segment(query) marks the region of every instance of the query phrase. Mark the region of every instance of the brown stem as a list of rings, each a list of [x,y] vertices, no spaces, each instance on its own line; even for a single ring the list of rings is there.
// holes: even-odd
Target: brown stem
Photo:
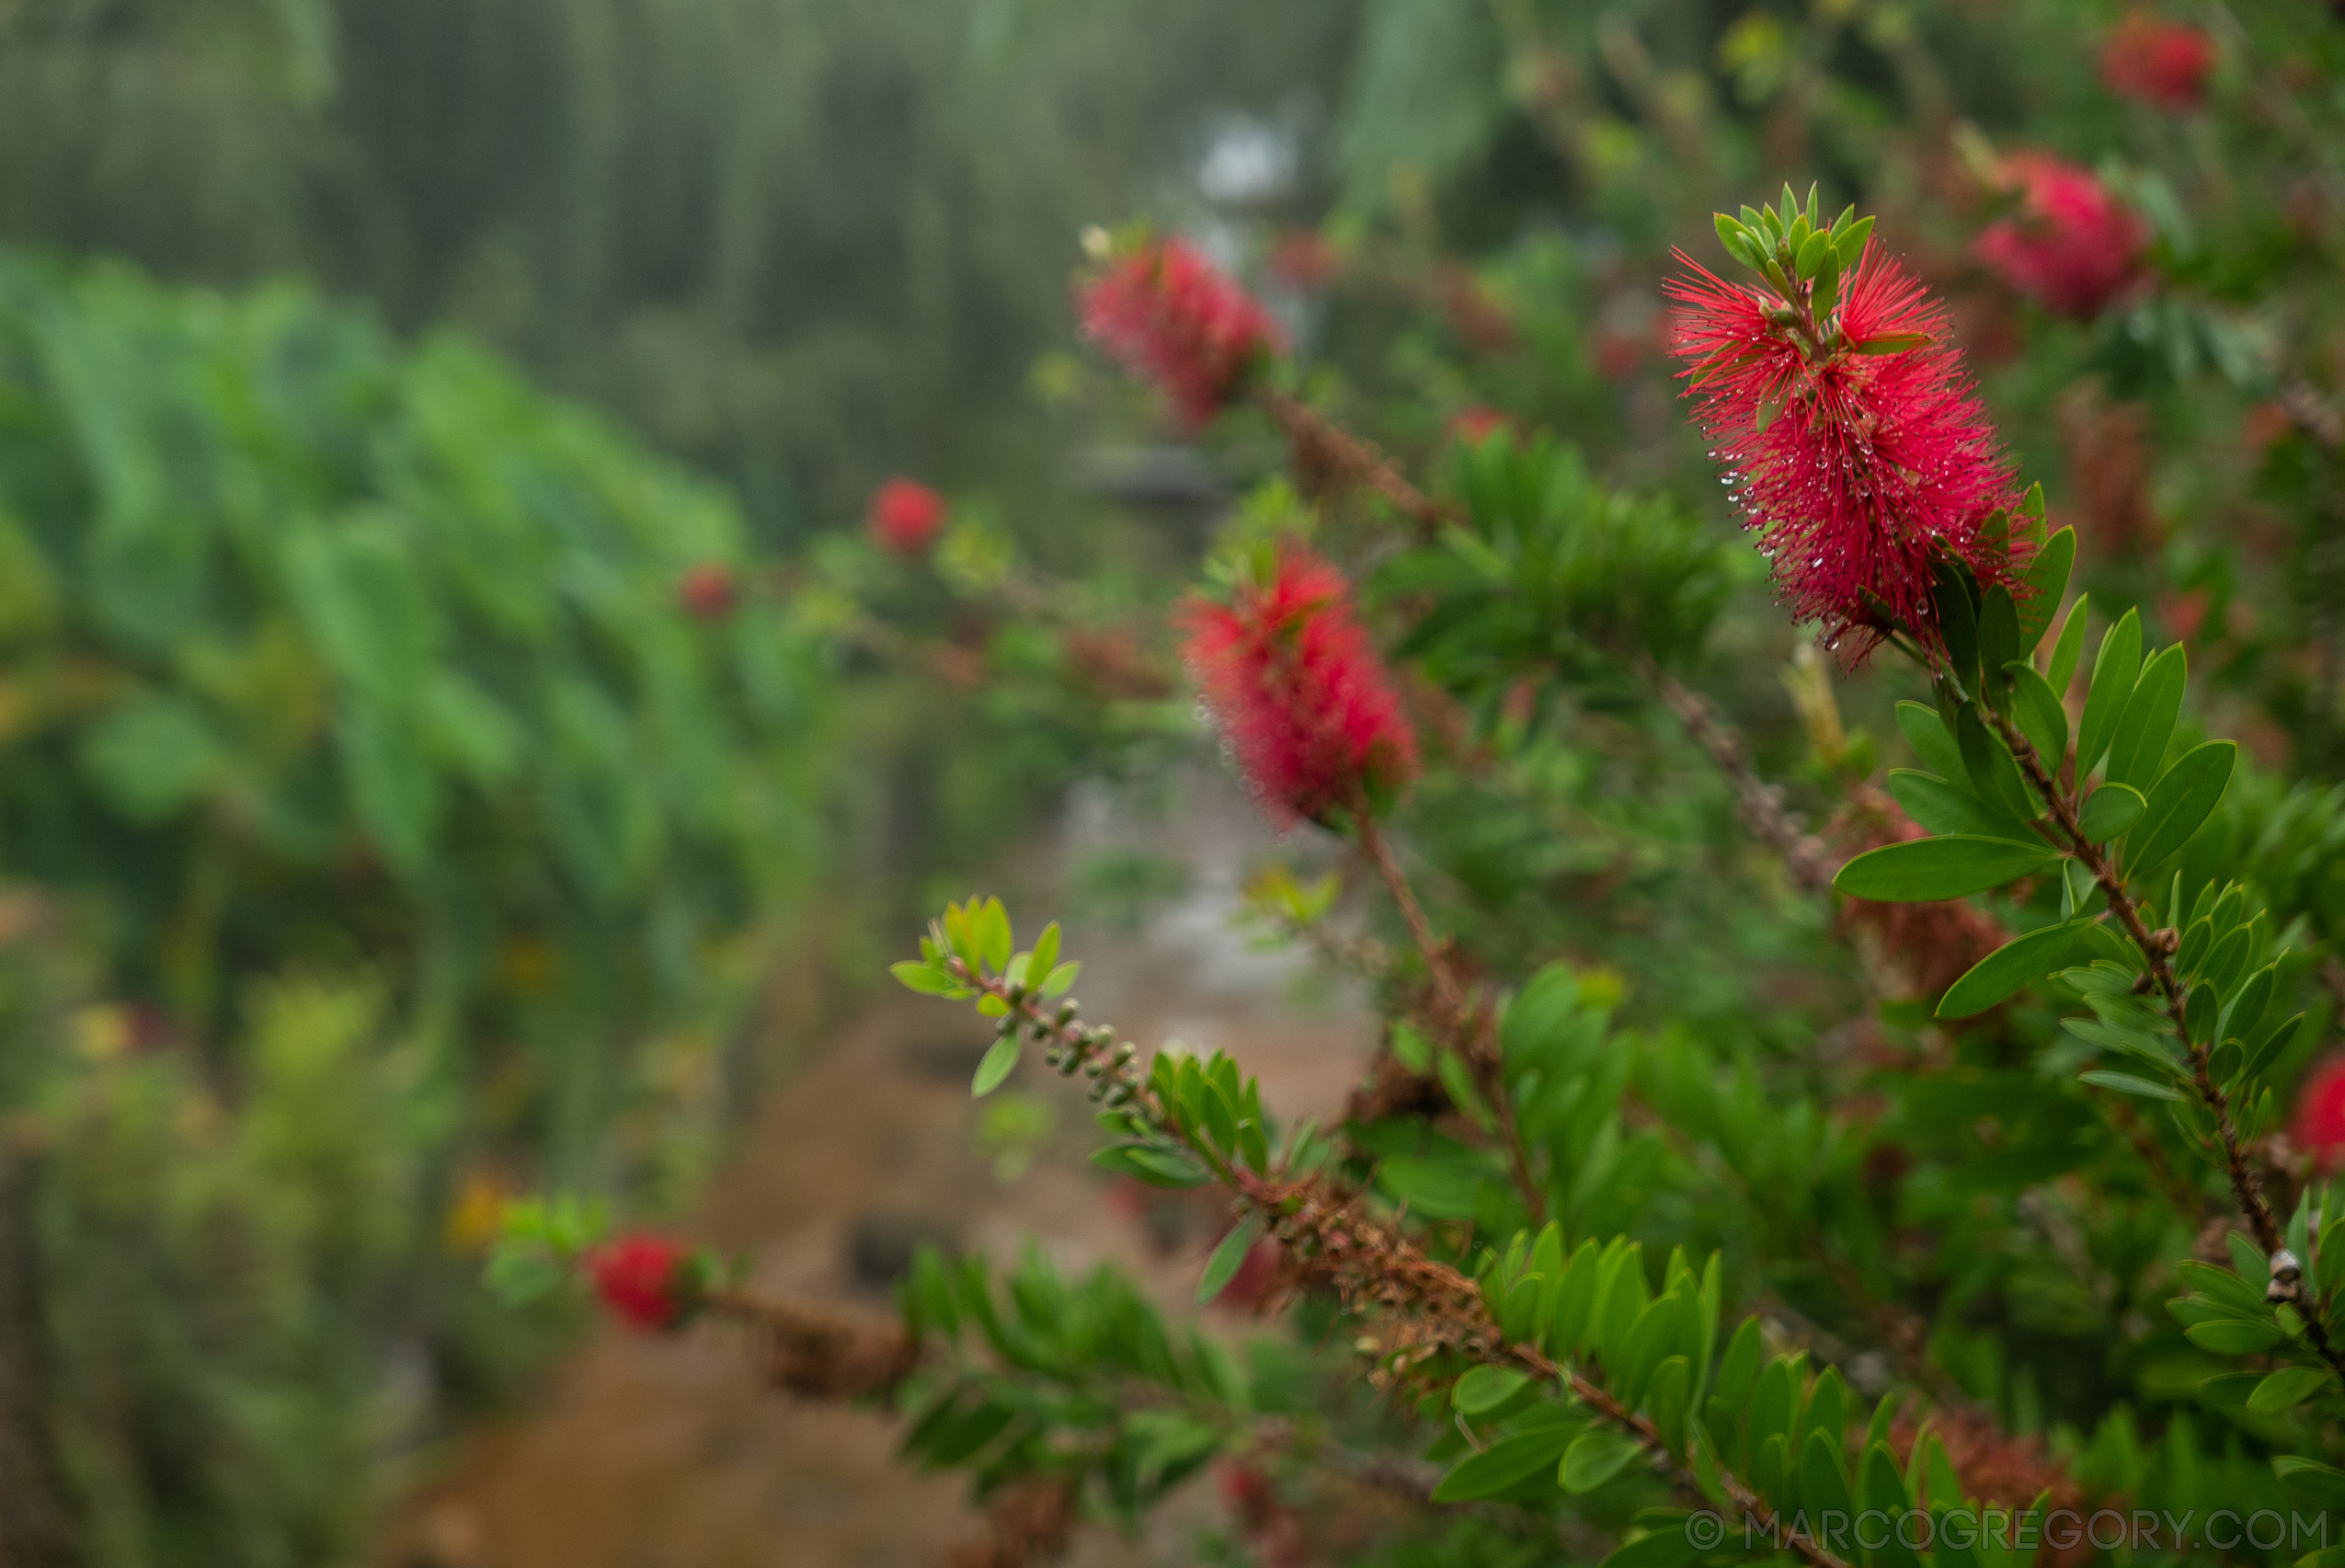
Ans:
[[[1454,509],[1429,497],[1408,481],[1391,459],[1375,444],[1333,422],[1303,402],[1284,392],[1266,387],[1255,390],[1253,398],[1287,434],[1297,468],[1302,475],[1371,489],[1414,523],[1421,534],[1429,535],[1461,519]]]
[[[1399,908],[1431,976],[1438,1026],[1472,1073],[1476,1087],[1497,1122],[1511,1175],[1536,1226],[1546,1222],[1548,1208],[1545,1192],[1535,1173],[1516,1116],[1490,1011],[1479,999],[1470,997],[1457,975],[1452,952],[1436,935],[1405,875],[1361,792],[1353,809],[1362,850],[1373,864]]]
[[[1800,815],[1786,805],[1781,789],[1758,774],[1737,731],[1722,720],[1707,698],[1648,664],[1645,670],[1666,705],[1676,713],[1687,730],[1734,785],[1741,813],[1752,832],[1779,853],[1796,883],[1813,893],[1829,889],[1836,871],[1833,855],[1823,841],[1808,831]]]
[[[1103,1049],[1113,1030],[1083,1026],[1066,1005],[1045,1017],[1036,992],[1010,987],[955,956],[945,963],[954,977],[1006,1004],[1012,1020],[1060,1049],[1062,1074],[1102,1062],[1094,1094],[1107,1093],[1112,1103],[1136,1104],[1164,1134],[1180,1139],[1211,1169],[1226,1189],[1268,1219],[1267,1232],[1305,1274],[1335,1285],[1354,1310],[1375,1310],[1434,1320],[1434,1336],[1416,1345],[1423,1356],[1450,1349],[1487,1363],[1515,1363],[1564,1383],[1578,1400],[1633,1437],[1690,1502],[1709,1501],[1697,1477],[1679,1463],[1651,1420],[1626,1408],[1599,1384],[1555,1362],[1534,1347],[1511,1344],[1490,1315],[1475,1285],[1449,1266],[1426,1256],[1403,1238],[1354,1213],[1351,1199],[1331,1197],[1317,1182],[1287,1183],[1254,1173],[1241,1163],[1228,1165],[1186,1136],[1148,1092],[1128,1053]],[[1733,1504],[1768,1529],[1777,1516],[1749,1486],[1722,1465],[1717,1468],[1720,1483]],[[1797,1529],[1786,1528],[1783,1539],[1812,1568],[1850,1568],[1843,1560]]]
[[[1982,701],[1978,708],[1996,727],[2032,788],[2048,807],[2060,835],[2106,895],[2110,907],[2143,956],[2149,977],[2191,1058],[2195,1092],[2213,1119],[2226,1178],[2260,1250],[2269,1257],[2283,1248],[2284,1233],[2249,1163],[2232,1118],[2228,1097],[2212,1077],[2208,1047],[2191,1037],[2185,1013],[2186,989],[2173,969],[2168,946],[2150,932],[2140,909],[2113,862],[2082,832],[2076,815],[2024,733],[2007,716]],[[2343,1379],[2345,1363],[2328,1333],[2324,1301],[2299,1287],[2295,1304],[2316,1352]]]

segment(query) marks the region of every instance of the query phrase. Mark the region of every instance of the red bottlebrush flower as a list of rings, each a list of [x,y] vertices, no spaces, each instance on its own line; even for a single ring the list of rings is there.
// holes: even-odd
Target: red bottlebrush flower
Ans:
[[[678,1240],[648,1232],[627,1232],[595,1249],[583,1260],[597,1296],[607,1310],[631,1326],[645,1333],[675,1328],[685,1315],[692,1288],[685,1268],[692,1250]]]
[[[2203,101],[2205,82],[2217,53],[2212,37],[2195,27],[2159,20],[2145,12],[2134,11],[2122,21],[2105,44],[2100,60],[2103,80],[2113,92],[2169,110],[2183,111],[2198,109]]]
[[[1264,360],[1284,349],[1284,337],[1273,318],[1242,288],[1193,246],[1178,239],[1148,245],[1119,258],[1081,290],[1081,329],[1136,373],[1155,381],[1190,427],[1204,425],[1238,394]]]
[[[1891,630],[1884,612],[1939,649],[1932,595],[1934,568],[1942,555],[1967,561],[1984,584],[2012,583],[2025,558],[1992,555],[1982,534],[1991,515],[2019,501],[2009,466],[1949,337],[1945,311],[1900,265],[1870,244],[1844,282],[1836,343],[1810,354],[1779,319],[1783,308],[1763,289],[1729,283],[1682,257],[1694,272],[1667,286],[1677,307],[1673,349],[1731,489],[1772,564],[1780,595],[1798,619],[1822,622],[1825,640],[1853,665]]]
[[[1485,406],[1476,405],[1458,411],[1448,420],[1447,432],[1452,439],[1470,445],[1477,445],[1501,431],[1514,429],[1514,421],[1504,412]]]
[[[721,563],[703,563],[691,568],[680,581],[677,592],[679,605],[696,620],[712,623],[724,620],[734,611],[738,597],[738,587],[732,569]]]
[[[1313,230],[1297,230],[1283,236],[1273,249],[1267,263],[1270,275],[1286,287],[1302,292],[1315,292],[1326,289],[1341,276],[1344,264],[1344,253],[1326,236]]]
[[[2316,1069],[2301,1088],[2291,1126],[2291,1140],[2313,1156],[2316,1166],[2328,1172],[2345,1164],[2345,1056],[2333,1056]]]
[[[868,535],[883,551],[908,558],[921,554],[932,544],[949,514],[949,502],[936,491],[911,479],[898,477],[881,484],[872,496],[865,517]]]
[[[1974,242],[1972,254],[2018,292],[2030,296],[2054,312],[2080,319],[2089,319],[2142,275],[2142,256],[2151,234],[2143,219],[2115,198],[2089,170],[2042,154],[2022,153],[2003,159],[1998,173],[2005,187],[2020,193],[2020,211],[1988,226]]]
[[[1180,608],[1180,623],[1187,634],[1184,657],[1242,772],[1274,820],[1322,819],[1333,809],[1352,807],[1362,790],[1398,786],[1415,773],[1416,745],[1380,656],[1353,614],[1345,580],[1336,568],[1298,546],[1282,550],[1271,582],[1241,584],[1232,606],[1193,596]]]

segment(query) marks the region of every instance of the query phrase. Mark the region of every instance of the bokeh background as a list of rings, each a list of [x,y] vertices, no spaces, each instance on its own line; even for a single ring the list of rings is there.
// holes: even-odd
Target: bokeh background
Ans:
[[[2079,537],[2097,601],[2135,605],[2190,649],[2298,858],[2316,939],[2345,908],[2325,800],[2339,759],[2345,509],[2337,390],[2344,380],[2345,23],[2320,4],[2173,5],[2209,51],[2185,81],[2110,52],[2134,13],[2097,0],[0,0],[0,1561],[115,1567],[931,1562],[960,1516],[952,1487],[896,1475],[877,1417],[778,1413],[718,1352],[594,1339],[578,1304],[516,1312],[483,1291],[481,1257],[514,1195],[558,1189],[746,1248],[783,1280],[881,1299],[914,1242],[1048,1236],[1077,1255],[1138,1246],[1080,1172],[1080,1113],[1036,1095],[967,1105],[967,1042],[875,988],[920,916],[978,882],[1052,898],[1104,956],[1093,990],[1171,1031],[1240,1040],[1331,1106],[1359,1059],[1357,1001],[1227,933],[1248,866],[1272,850],[1191,711],[1157,617],[1217,532],[1266,529],[1298,508],[1270,426],[1242,416],[1198,439],[1083,349],[1069,295],[1087,230],[1141,219],[1191,237],[1254,286],[1291,332],[1312,394],[1419,464],[1494,418],[1561,434],[1599,475],[1725,537],[1733,524],[1671,383],[1663,286],[1673,246],[1711,254],[1710,213],[1818,181],[1944,291],[2006,436]],[[1671,785],[1619,800],[1620,741],[1596,710],[1518,812],[1423,800],[1413,826],[1488,913],[1484,952],[1580,951],[1635,979],[1705,929],[1762,960],[1819,935],[1721,889],[1732,804],[1680,742],[1633,763]],[[1853,729],[1820,738],[1754,555],[1724,580],[1714,681],[1795,785],[1870,762],[1889,699],[1860,676],[1841,693]],[[2117,203],[2115,276],[2063,294],[1994,267],[1978,236],[2025,207],[2028,154],[2066,159]],[[899,475],[949,497],[953,522],[932,559],[902,560],[865,536],[867,498]],[[1718,980],[1683,1008],[1793,1030],[1832,1000]],[[1629,899],[1572,928],[1565,910],[1591,886]],[[1186,1562],[1178,1536],[1094,1549]],[[1178,1216],[1135,1257],[1182,1264]]]

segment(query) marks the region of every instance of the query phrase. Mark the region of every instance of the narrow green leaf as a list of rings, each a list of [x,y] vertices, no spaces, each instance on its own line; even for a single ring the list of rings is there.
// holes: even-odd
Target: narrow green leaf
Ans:
[[[2070,966],[2088,950],[2089,938],[2083,928],[2096,922],[2088,921],[2042,928],[2019,936],[1981,960],[1949,988],[1936,1008],[1936,1016],[1948,1019],[1965,1018],[1985,1012],[2030,984]]]
[[[2107,750],[2121,718],[2133,695],[2140,668],[2141,635],[2137,612],[2130,610],[2105,635],[2093,673],[2088,701],[2079,725],[2076,771],[2079,781],[2088,774]]]
[[[2088,621],[2088,595],[2080,595],[2071,611],[2056,641],[2046,674],[2048,684],[2065,699],[2074,677]]]
[[[2286,1335],[2276,1322],[2226,1319],[2191,1325],[2184,1331],[2192,1343],[2215,1354],[2239,1356],[2260,1354],[2277,1345]]]
[[[1933,590],[1933,605],[1939,620],[1940,635],[1947,647],[1950,672],[1965,694],[1976,695],[1978,685],[1979,658],[1978,611],[1966,576],[1950,566],[1941,566],[1937,574]]]
[[[1970,835],[2022,841],[2030,835],[2025,823],[2011,815],[1984,802],[1962,784],[1911,770],[1896,769],[1888,773],[1887,793],[1921,826],[1934,835]]]
[[[2146,809],[2147,800],[2140,790],[2123,784],[2103,784],[2088,797],[2078,818],[2078,827],[2088,840],[2097,844],[2105,843],[2125,833],[2139,821]]]
[[[1018,1034],[1013,1033],[996,1039],[981,1059],[972,1081],[971,1093],[973,1098],[980,1098],[991,1093],[1004,1082],[1020,1059],[1021,1045]]]
[[[2032,654],[2049,627],[2065,593],[2077,549],[2074,528],[2064,528],[2045,541],[2021,576],[2027,593],[2018,607],[2021,658]]]
[[[1927,704],[1903,700],[1896,704],[1895,715],[1900,729],[1927,770],[1939,777],[1967,786],[1967,777],[1959,747],[1939,714]]]
[[[1457,1411],[1470,1418],[1478,1417],[1503,1405],[1529,1382],[1529,1374],[1515,1368],[1498,1366],[1480,1366],[1470,1370],[1458,1380],[1452,1391],[1451,1402]]]
[[[1202,1305],[1218,1298],[1235,1276],[1263,1230],[1263,1224],[1259,1214],[1249,1213],[1221,1240],[1208,1258],[1197,1288],[1195,1300]]]
[[[998,973],[1002,970],[1011,957],[1014,944],[1012,927],[1001,900],[997,897],[988,898],[976,921],[976,933],[986,967]]]
[[[2265,1378],[2247,1402],[2249,1412],[2259,1414],[2273,1414],[2291,1408],[2311,1396],[2330,1381],[2330,1375],[2325,1368],[2280,1368]]]
[[[1069,961],[1057,965],[1049,970],[1038,989],[1043,996],[1055,997],[1061,995],[1074,984],[1080,974],[1081,966],[1080,961]]]
[[[1860,258],[1876,219],[1870,215],[1855,221],[1846,232],[1836,239],[1836,249],[1845,271],[1853,268]]]
[[[2012,714],[2048,773],[2056,778],[2067,750],[2068,721],[2065,708],[2046,680],[2025,661],[2013,661],[2003,667],[2012,681]]]
[[[1988,729],[1975,704],[1965,704],[1957,715],[1955,732],[1971,784],[1982,798],[2030,822],[2042,814],[2043,807],[2025,780],[2011,752],[1999,737]]]
[[[1475,1501],[1510,1492],[1531,1478],[1554,1468],[1580,1429],[1574,1425],[1539,1429],[1504,1438],[1481,1453],[1470,1455],[1449,1471],[1436,1487],[1432,1500],[1439,1504]]]
[[[2293,1455],[2282,1455],[2272,1459],[2272,1470],[2292,1499],[2330,1511],[2345,1511],[2345,1471],[2319,1461]]]
[[[1704,1549],[1697,1544],[1687,1526],[1687,1516],[1680,1514],[1656,1525],[1649,1532],[1625,1543],[1603,1559],[1597,1568],[1682,1568],[1707,1554]]]
[[[2219,804],[2233,773],[2236,753],[2236,742],[2221,740],[2204,743],[2179,758],[2149,790],[2145,816],[2126,836],[2123,858],[2127,876],[2143,876],[2156,870],[2168,857],[2179,851]]]
[[[2093,1070],[2079,1074],[2083,1082],[2134,1096],[2182,1103],[2187,1097],[2172,1086],[2156,1082],[2131,1074],[2107,1070]]]
[[[967,990],[950,976],[918,961],[907,960],[891,965],[890,973],[909,990],[921,994],[944,997],[952,997],[967,994]]]
[[[2010,664],[2023,660],[2019,611],[2010,589],[1998,583],[1987,589],[1983,599],[1978,624],[1979,656],[1986,681],[1980,694],[1999,697],[2002,690],[2001,672]],[[1994,704],[1999,708],[2004,705],[1998,699]]]
[[[1952,835],[1890,845],[1860,854],[1845,865],[1835,878],[1834,887],[1847,896],[1885,902],[1938,901],[1986,891],[2053,865],[2060,857],[2047,846],[1967,835]]]
[[[1057,968],[1061,943],[1060,926],[1055,921],[1047,925],[1032,951],[1027,973],[1047,977]]]
[[[2155,780],[2178,717],[2186,683],[2186,658],[2182,645],[2177,643],[2147,660],[2113,734],[2106,775],[2111,782],[2125,783],[2147,790]]]
[[[1598,1428],[1583,1432],[1565,1453],[1560,1465],[1559,1481],[1564,1490],[1576,1494],[1591,1492],[1614,1479],[1644,1451],[1636,1440],[1607,1429]]]

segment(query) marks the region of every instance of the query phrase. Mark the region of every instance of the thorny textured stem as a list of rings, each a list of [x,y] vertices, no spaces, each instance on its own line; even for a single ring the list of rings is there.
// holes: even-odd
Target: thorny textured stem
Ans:
[[[1651,1419],[1623,1405],[1601,1384],[1532,1346],[1511,1343],[1490,1314],[1476,1285],[1455,1268],[1425,1256],[1403,1238],[1356,1213],[1353,1200],[1328,1193],[1317,1183],[1283,1183],[1240,1173],[1237,1191],[1270,1218],[1269,1230],[1306,1276],[1330,1285],[1355,1313],[1380,1310],[1396,1324],[1400,1344],[1374,1345],[1381,1372],[1401,1378],[1445,1352],[1486,1364],[1517,1366],[1567,1389],[1578,1402],[1637,1441],[1653,1465],[1691,1501],[1711,1501],[1699,1478],[1680,1463]],[[1753,1489],[1723,1465],[1715,1467],[1719,1489],[1763,1528],[1773,1528],[1777,1517]],[[1784,1539],[1793,1552],[1815,1568],[1847,1568],[1834,1553],[1801,1531],[1786,1528]]]
[[[1285,1182],[1223,1161],[1184,1133],[1143,1082],[1132,1054],[1106,1026],[1084,1026],[1071,1002],[1061,1002],[1046,1017],[1037,992],[985,975],[956,956],[944,964],[955,979],[998,1000],[1009,1009],[1002,1024],[1050,1043],[1055,1067],[1067,1076],[1099,1064],[1092,1097],[1135,1109],[1159,1131],[1182,1142],[1209,1168],[1226,1190],[1264,1217],[1267,1231],[1303,1276],[1333,1285],[1354,1312],[1380,1309],[1416,1336],[1382,1362],[1398,1376],[1446,1349],[1485,1363],[1516,1365],[1559,1383],[1602,1419],[1630,1435],[1690,1502],[1710,1500],[1696,1474],[1679,1463],[1652,1420],[1627,1408],[1598,1383],[1531,1346],[1510,1343],[1492,1318],[1473,1281],[1356,1211],[1356,1196],[1333,1194],[1319,1181]],[[1755,1491],[1722,1464],[1715,1470],[1729,1502],[1770,1529],[1777,1517]],[[1786,1524],[1783,1539],[1812,1568],[1850,1568],[1836,1553]]]
[[[1722,720],[1707,698],[1647,663],[1645,670],[1665,704],[1677,715],[1688,732],[1733,784],[1742,815],[1752,832],[1777,852],[1796,881],[1812,893],[1830,888],[1836,869],[1829,847],[1809,830],[1800,815],[1785,804],[1782,789],[1764,779],[1754,766],[1738,731]]]
[[[1548,1208],[1545,1192],[1535,1173],[1514,1111],[1489,1010],[1479,997],[1470,997],[1457,975],[1453,952],[1436,937],[1389,841],[1383,837],[1362,790],[1353,810],[1361,846],[1392,897],[1430,973],[1440,1030],[1447,1036],[1474,1077],[1477,1089],[1497,1122],[1512,1177],[1536,1225],[1545,1223]]]
[[[1427,496],[1402,475],[1393,460],[1375,444],[1341,427],[1291,395],[1264,387],[1253,393],[1254,399],[1287,435],[1298,471],[1310,478],[1336,479],[1374,491],[1411,520],[1422,534],[1432,534],[1444,526],[1460,521],[1454,509]]]
[[[2269,1258],[2283,1250],[2284,1233],[2248,1162],[2232,1117],[2228,1097],[2212,1077],[2208,1047],[2191,1036],[2185,1012],[2186,990],[2171,965],[2171,933],[2153,933],[2112,861],[2082,831],[2074,810],[2024,733],[2007,716],[1982,701],[1978,705],[2000,733],[2034,792],[2046,803],[2061,838],[2099,885],[2144,959],[2147,973],[2191,1058],[2195,1091],[2213,1120],[2227,1179],[2259,1248]],[[2300,1283],[2289,1293],[2315,1351],[2341,1378],[2345,1378],[2345,1360],[2327,1332],[2325,1301]]]

